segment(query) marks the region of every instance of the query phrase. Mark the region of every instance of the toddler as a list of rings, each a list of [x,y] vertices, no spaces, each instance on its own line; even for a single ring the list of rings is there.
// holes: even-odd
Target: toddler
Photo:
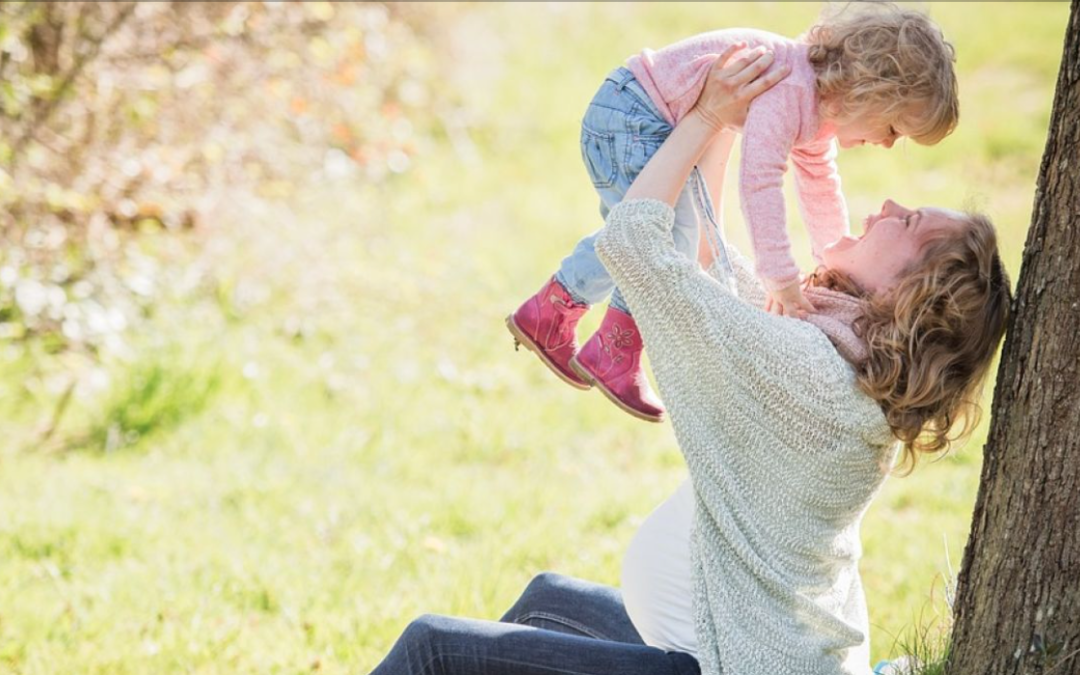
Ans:
[[[959,117],[953,48],[924,13],[876,1],[827,15],[796,41],[760,30],[737,28],[703,33],[656,51],[647,49],[607,76],[584,115],[581,132],[582,157],[601,202],[601,215],[605,217],[678,122],[692,109],[719,54],[736,44],[773,53],[776,66],[789,66],[790,75],[751,102],[743,129],[739,185],[741,205],[750,236],[757,273],[769,293],[771,312],[790,316],[813,309],[801,293],[799,272],[790,250],[781,184],[789,161],[793,164],[801,214],[811,240],[813,256],[820,262],[822,248],[848,233],[848,216],[835,161],[836,147],[849,148],[869,143],[889,148],[902,136],[932,146],[953,131]],[[596,233],[582,239],[545,285],[506,320],[511,333],[564,381],[583,390],[595,385],[624,411],[648,421],[661,421],[664,411],[641,369],[642,340],[629,310],[592,248]],[[700,217],[710,206],[697,168],[678,200],[673,235],[677,250],[696,259]],[[574,326],[589,307],[611,294],[609,307],[598,331],[578,350]]]

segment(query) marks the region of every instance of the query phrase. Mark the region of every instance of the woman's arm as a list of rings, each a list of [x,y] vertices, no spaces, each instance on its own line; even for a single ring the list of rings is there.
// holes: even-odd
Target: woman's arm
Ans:
[[[624,199],[654,197],[673,204],[695,164],[699,166],[712,197],[716,218],[722,218],[724,180],[736,134],[746,120],[749,102],[784,78],[791,69],[787,67],[774,69],[763,77],[758,77],[772,64],[772,54],[758,48],[731,63],[727,63],[733,53],[742,48],[743,44],[735,44],[716,60],[702,95],[694,109],[678,126],[631,186]],[[705,269],[710,269],[714,257],[705,232],[708,223],[702,223],[699,233],[700,237],[698,262]]]
[[[706,149],[698,165],[709,191],[718,225],[722,230],[723,226],[723,193],[727,168],[736,136],[734,131],[725,128]],[[705,230],[712,225],[703,220],[699,229],[698,263],[706,270],[710,269],[714,261],[713,251]]]
[[[762,75],[773,62],[773,54],[760,48],[728,63],[732,55],[744,46],[739,44],[730,47],[718,58],[707,78],[706,85],[694,109],[680,121],[661,147],[652,157],[625,194],[623,201],[638,199],[658,199],[673,207],[692,169],[702,156],[708,146],[725,129],[738,129],[746,120],[749,102],[787,76],[791,67],[776,68]]]

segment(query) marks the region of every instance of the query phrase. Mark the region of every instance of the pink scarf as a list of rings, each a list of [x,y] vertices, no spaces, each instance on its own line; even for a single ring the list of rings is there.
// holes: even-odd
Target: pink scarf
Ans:
[[[823,331],[842,356],[851,363],[858,364],[868,359],[867,346],[863,339],[855,334],[853,324],[863,313],[864,301],[851,295],[819,286],[803,288],[806,299],[817,309],[816,313],[808,314],[806,321]]]

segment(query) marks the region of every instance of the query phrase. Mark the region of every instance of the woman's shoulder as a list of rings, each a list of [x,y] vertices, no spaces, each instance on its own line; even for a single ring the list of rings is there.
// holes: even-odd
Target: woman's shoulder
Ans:
[[[841,426],[848,429],[867,445],[883,450],[892,446],[896,441],[881,405],[859,386],[857,367],[842,356],[824,333],[808,324],[804,324],[817,334],[818,358],[814,363],[820,367],[821,385],[821,404]]]
[[[866,442],[872,445],[889,445],[894,439],[880,404],[859,387],[857,367],[845,358],[824,332],[808,322],[792,318],[772,317],[775,321],[777,338],[791,341],[799,346],[798,352],[803,358],[791,367],[791,384],[804,389],[805,400],[818,409],[823,416],[832,419],[839,425],[856,433]]]

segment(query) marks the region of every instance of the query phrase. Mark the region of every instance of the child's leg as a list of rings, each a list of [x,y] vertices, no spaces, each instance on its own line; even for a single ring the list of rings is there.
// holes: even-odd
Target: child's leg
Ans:
[[[661,421],[664,408],[641,371],[642,343],[623,299],[616,293],[599,330],[579,352],[575,334],[576,321],[589,306],[601,301],[611,293],[615,285],[595,253],[595,233],[582,239],[565,259],[552,279],[506,320],[515,340],[537,354],[561,379],[582,390],[596,384],[618,406],[643,420]],[[608,76],[591,102],[582,121],[581,150],[588,174],[601,199],[600,213],[603,218],[623,198],[627,189],[672,130],[628,69],[619,68]],[[677,248],[693,257],[697,249],[697,218],[690,197],[684,198],[677,209],[677,219],[685,222],[674,231]],[[602,336],[617,334],[621,337],[612,344]]]
[[[652,422],[662,421],[665,410],[663,404],[653,391],[642,369],[642,360],[644,344],[630,311],[616,287],[612,293],[608,309],[598,329],[569,363],[574,372],[584,381],[595,386],[619,408],[637,418]],[[675,225],[673,232],[676,248],[692,258],[696,257],[698,241],[698,218],[691,190],[685,187],[675,206]]]
[[[607,292],[612,291],[608,310],[597,331],[569,362],[570,367],[582,380],[595,386],[622,410],[640,419],[655,422],[662,421],[664,410],[662,403],[653,391],[642,369],[643,343],[628,307],[595,254],[594,235],[587,236],[564,262],[555,279],[572,293],[589,302],[598,302]],[[622,200],[633,181],[671,133],[673,127],[665,121],[645,91],[628,70],[621,69],[608,78],[583,120],[582,153],[593,183],[601,197],[601,215],[605,218],[612,207]],[[673,236],[678,250],[693,256],[697,250],[697,215],[687,190],[676,206],[676,225]]]
[[[555,278],[566,290],[576,303],[590,305],[603,301],[612,291],[615,286],[606,269],[596,256],[594,242],[598,232],[594,233],[580,240],[571,253],[562,261],[559,269],[555,274]]]
[[[633,180],[673,129],[662,117],[631,73],[622,67],[609,75],[591,102],[582,121],[581,142],[582,158],[591,181],[600,198],[600,215],[603,220],[612,207],[620,202]],[[577,302],[591,304],[602,301],[612,292],[614,285],[606,270],[595,254],[594,243],[598,231],[582,239],[562,262],[555,278]]]

